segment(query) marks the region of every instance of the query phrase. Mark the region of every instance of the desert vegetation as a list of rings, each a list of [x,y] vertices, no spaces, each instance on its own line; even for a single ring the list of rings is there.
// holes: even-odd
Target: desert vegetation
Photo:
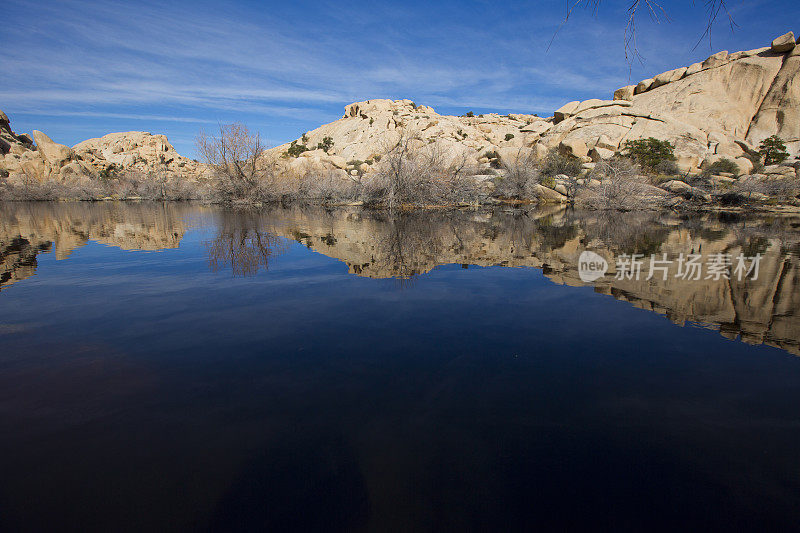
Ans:
[[[195,143],[203,164],[203,173],[191,179],[178,176],[165,165],[156,165],[149,171],[117,171],[112,165],[97,175],[75,175],[59,181],[39,180],[24,172],[12,176],[0,176],[0,200],[113,199],[196,200],[234,205],[313,203],[325,205],[349,204],[391,209],[473,206],[496,203],[561,203],[592,209],[633,210],[711,206],[800,205],[800,182],[793,167],[776,165],[787,158],[784,142],[776,136],[766,139],[752,156],[754,166],[748,175],[735,160],[722,157],[695,174],[678,172],[673,143],[655,138],[628,141],[610,157],[606,154],[592,162],[572,155],[563,145],[542,153],[526,147],[500,147],[494,150],[471,152],[460,145],[427,139],[409,127],[398,128],[368,160],[348,160],[332,154],[336,139],[324,135],[312,150],[308,134],[291,143],[279,157],[268,156],[260,137],[242,124],[230,124],[198,136]],[[322,156],[328,164],[319,164]]]

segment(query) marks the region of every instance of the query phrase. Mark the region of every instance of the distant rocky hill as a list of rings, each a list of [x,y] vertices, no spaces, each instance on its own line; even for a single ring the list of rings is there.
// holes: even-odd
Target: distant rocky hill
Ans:
[[[184,179],[193,179],[201,173],[200,165],[194,160],[180,156],[164,135],[155,135],[145,132],[132,132],[112,133],[105,136],[84,141],[71,148],[55,142],[43,132],[35,130],[30,134],[16,134],[12,131],[8,116],[0,110],[0,175],[10,176],[23,174],[40,181],[60,181],[105,176],[120,171],[137,171],[146,174],[165,173]]]
[[[461,158],[479,170],[523,153],[541,156],[553,147],[582,159],[586,168],[613,155],[629,140],[651,137],[674,142],[678,166],[683,172],[697,171],[724,157],[735,161],[745,175],[753,169],[752,156],[763,139],[776,134],[785,141],[791,155],[797,157],[800,146],[800,46],[796,46],[794,34],[790,31],[763,48],[732,53],[718,51],[703,62],[669,71],[615,91],[612,99],[568,102],[547,119],[530,114],[445,116],[409,100],[371,100],[350,104],[341,119],[308,132],[298,140],[267,150],[264,156],[280,163],[285,171],[326,172],[343,175],[369,173],[386,149],[403,133],[412,133],[420,146],[437,143],[444,158]],[[177,153],[165,136],[139,132],[113,133],[69,147],[56,143],[43,133],[14,134],[7,116],[0,110],[0,178],[24,174],[37,179],[58,181],[119,171],[164,172],[182,179],[195,179],[205,171],[202,165]]]

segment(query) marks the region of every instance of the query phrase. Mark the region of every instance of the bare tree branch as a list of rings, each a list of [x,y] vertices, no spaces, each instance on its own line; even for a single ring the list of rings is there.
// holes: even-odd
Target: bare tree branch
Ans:
[[[626,23],[624,31],[624,46],[626,61],[630,62],[634,57],[641,62],[643,58],[639,51],[637,43],[637,15],[643,10],[648,14],[653,22],[659,23],[663,20],[669,22],[668,11],[656,0],[629,0]],[[707,22],[703,33],[693,48],[694,50],[707,37],[710,43],[713,26],[723,12],[727,17],[732,30],[737,26],[727,6],[727,0],[704,0],[705,9],[707,14]],[[581,7],[592,10],[596,15],[599,10],[602,0],[574,0],[568,5],[564,18],[554,33],[547,47],[548,52],[560,30],[569,20],[576,8]],[[695,5],[695,0],[692,0],[692,5]]]

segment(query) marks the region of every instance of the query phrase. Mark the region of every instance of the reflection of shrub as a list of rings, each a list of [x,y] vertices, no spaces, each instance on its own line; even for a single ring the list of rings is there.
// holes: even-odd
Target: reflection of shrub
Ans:
[[[786,151],[786,147],[781,138],[776,135],[774,135],[760,142],[759,153],[764,159],[764,164],[767,165],[777,164],[787,159],[789,154]]]
[[[548,151],[542,163],[541,170],[542,174],[549,176],[555,176],[561,174],[569,176],[579,176],[582,172],[582,163],[580,159],[571,155],[565,155],[560,153],[557,149],[553,148]]]
[[[626,142],[624,146],[625,155],[630,157],[643,167],[654,171],[658,165],[665,161],[675,161],[674,150],[675,146],[668,141],[664,141],[651,137],[646,139],[632,140]]]

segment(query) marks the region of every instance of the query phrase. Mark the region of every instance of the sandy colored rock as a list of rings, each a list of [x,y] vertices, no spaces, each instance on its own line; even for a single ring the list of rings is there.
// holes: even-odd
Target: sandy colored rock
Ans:
[[[635,85],[627,85],[629,86],[622,87],[616,90],[613,95],[613,100],[632,100],[633,98],[636,87]]]
[[[663,188],[671,192],[676,193],[683,193],[690,192],[693,188],[685,182],[678,180],[672,180],[663,184]]]
[[[790,51],[794,49],[796,45],[795,37],[792,31],[791,31],[774,39],[771,44],[771,49],[773,52],[782,53]]]
[[[645,92],[650,89],[654,82],[654,78],[648,78],[650,79],[643,80],[638,83],[634,91],[634,94],[639,94]]]
[[[34,130],[32,134],[38,150],[49,164],[58,168],[66,161],[74,157],[74,153],[68,146],[54,142],[47,135],[40,131]]]
[[[702,69],[709,69],[718,67],[724,65],[728,60],[728,51],[720,51],[712,55],[704,61],[702,63]]]
[[[554,121],[557,123],[562,121],[569,116],[573,114],[580,104],[580,101],[573,101],[564,105],[554,112]]]

